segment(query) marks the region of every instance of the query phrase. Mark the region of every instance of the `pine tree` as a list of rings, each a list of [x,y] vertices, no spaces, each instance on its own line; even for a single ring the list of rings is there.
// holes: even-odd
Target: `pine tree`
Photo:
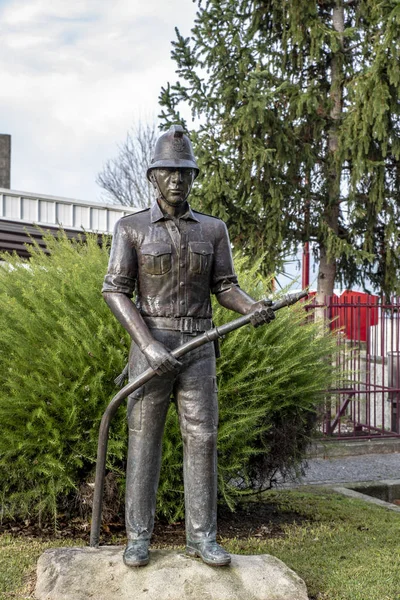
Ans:
[[[178,30],[171,54],[177,65],[178,82],[163,88],[160,97],[164,125],[179,121],[188,127],[180,112],[181,105],[189,107],[194,122],[192,134],[202,172],[196,194],[197,206],[227,220],[235,246],[252,256],[267,252],[266,270],[273,271],[287,254],[306,241],[311,241],[319,260],[318,291],[320,296],[332,293],[335,279],[350,287],[355,283],[367,285],[368,279],[387,294],[398,291],[399,243],[398,231],[399,211],[399,55],[400,7],[395,0],[378,3],[374,0],[287,0],[200,0],[197,16],[190,38],[183,37]]]

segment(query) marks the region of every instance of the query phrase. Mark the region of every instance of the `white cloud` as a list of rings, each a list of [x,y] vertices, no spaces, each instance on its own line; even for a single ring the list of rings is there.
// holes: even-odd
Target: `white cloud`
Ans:
[[[170,54],[175,25],[188,35],[193,22],[196,6],[189,0],[150,0],[146,2],[134,0],[32,0],[0,0],[0,33],[2,41],[2,52],[0,58],[0,131],[13,136],[12,188],[31,191],[92,199],[100,196],[100,190],[94,183],[96,175],[105,160],[115,154],[115,145],[123,139],[128,128],[140,118],[151,118],[158,113],[157,99],[161,86],[176,78]]]

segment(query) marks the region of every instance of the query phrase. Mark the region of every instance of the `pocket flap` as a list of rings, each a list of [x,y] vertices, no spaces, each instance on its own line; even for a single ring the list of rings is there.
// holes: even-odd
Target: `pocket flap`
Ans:
[[[172,254],[172,248],[170,244],[163,242],[153,242],[145,244],[141,247],[141,253],[146,255],[150,255],[157,256],[165,254]]]
[[[195,253],[197,254],[201,254],[206,255],[213,254],[213,247],[211,243],[212,242],[198,242],[192,241],[194,242],[189,242],[189,247],[190,251]]]

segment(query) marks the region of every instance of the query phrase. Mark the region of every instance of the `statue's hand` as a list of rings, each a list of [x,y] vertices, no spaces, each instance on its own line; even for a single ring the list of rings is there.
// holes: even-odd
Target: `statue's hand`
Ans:
[[[142,350],[151,368],[159,375],[178,370],[182,365],[182,363],[175,359],[165,346],[157,341],[155,340]]]
[[[251,307],[249,312],[253,313],[250,321],[253,326],[257,327],[265,323],[268,323],[275,319],[275,313],[271,307],[271,301],[267,300],[261,300],[261,301],[254,303]]]

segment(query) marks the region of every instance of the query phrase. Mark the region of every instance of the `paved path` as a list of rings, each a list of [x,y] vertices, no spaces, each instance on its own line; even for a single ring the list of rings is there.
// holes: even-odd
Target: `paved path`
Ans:
[[[307,460],[305,474],[296,484],[284,484],[284,487],[292,487],[298,485],[340,483],[348,483],[362,481],[366,481],[390,479],[400,479],[400,453],[392,453],[388,454],[371,454],[359,456],[352,456],[328,458],[311,458]]]

